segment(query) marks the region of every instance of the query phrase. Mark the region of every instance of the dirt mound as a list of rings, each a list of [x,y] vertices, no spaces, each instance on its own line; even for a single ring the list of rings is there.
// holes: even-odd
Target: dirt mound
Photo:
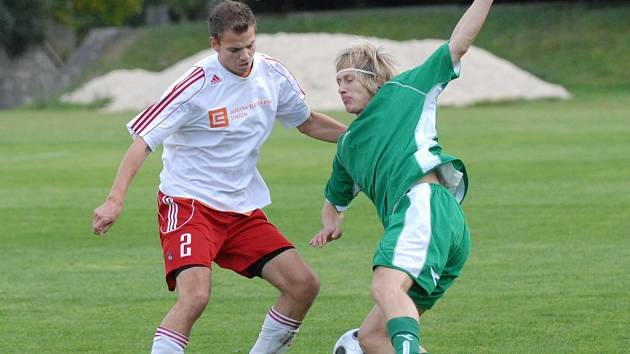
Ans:
[[[432,39],[422,40],[398,41],[368,37],[361,37],[343,34],[327,34],[321,33],[299,34],[280,33],[272,35],[264,34],[257,35],[257,50],[273,57],[283,63],[298,80],[306,95],[309,105],[316,110],[344,110],[337,92],[334,64],[335,56],[344,48],[350,45],[367,41],[377,46],[381,46],[396,59],[399,71],[407,70],[419,64],[445,41]],[[462,60],[462,70],[460,78],[452,82],[440,97],[440,105],[461,106],[481,102],[523,99],[529,100],[547,98],[565,99],[570,97],[568,91],[559,85],[551,84],[480,48],[472,47]],[[77,90],[63,96],[62,101],[86,104],[106,97],[112,101],[104,110],[111,111],[138,111],[153,103],[168,86],[200,59],[211,54],[212,50],[206,50],[175,64],[162,72],[151,72],[139,69],[131,70],[117,70],[92,80]]]

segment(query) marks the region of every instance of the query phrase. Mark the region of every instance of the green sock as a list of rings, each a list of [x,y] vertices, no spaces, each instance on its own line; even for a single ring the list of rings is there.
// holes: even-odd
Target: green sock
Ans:
[[[420,342],[419,335],[420,331],[419,326],[419,322],[410,317],[397,317],[387,321],[387,330],[396,354],[419,354]]]

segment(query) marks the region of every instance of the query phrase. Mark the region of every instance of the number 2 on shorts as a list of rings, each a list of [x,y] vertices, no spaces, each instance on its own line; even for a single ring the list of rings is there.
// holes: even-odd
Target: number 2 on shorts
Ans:
[[[192,241],[191,238],[192,235],[189,233],[185,233],[180,236],[180,258],[191,256],[191,249],[190,245]]]

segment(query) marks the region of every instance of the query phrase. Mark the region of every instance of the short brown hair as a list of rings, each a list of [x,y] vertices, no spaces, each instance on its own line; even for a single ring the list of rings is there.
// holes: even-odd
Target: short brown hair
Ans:
[[[395,64],[393,58],[380,47],[378,48],[368,43],[362,43],[342,50],[338,55],[335,62],[337,71],[348,68],[353,68],[367,71],[373,73],[373,75],[358,72],[357,77],[359,81],[368,91],[373,97],[381,85],[393,78],[396,73]]]
[[[230,30],[238,34],[246,32],[250,26],[256,26],[256,19],[251,9],[246,4],[236,1],[226,0],[228,1],[223,1],[216,5],[211,11],[208,18],[208,26],[210,35],[218,39],[225,32]]]

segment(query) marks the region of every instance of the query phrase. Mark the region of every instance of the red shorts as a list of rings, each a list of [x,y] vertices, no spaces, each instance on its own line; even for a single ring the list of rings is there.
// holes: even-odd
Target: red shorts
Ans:
[[[196,265],[210,267],[213,261],[223,268],[230,269],[242,275],[250,278],[259,274],[251,269],[258,262],[266,259],[286,249],[294,247],[267,218],[266,214],[260,209],[254,210],[250,216],[233,212],[224,212],[213,209],[194,199],[170,197],[158,191],[158,220],[166,272],[166,280],[169,290],[175,290],[177,271]]]

